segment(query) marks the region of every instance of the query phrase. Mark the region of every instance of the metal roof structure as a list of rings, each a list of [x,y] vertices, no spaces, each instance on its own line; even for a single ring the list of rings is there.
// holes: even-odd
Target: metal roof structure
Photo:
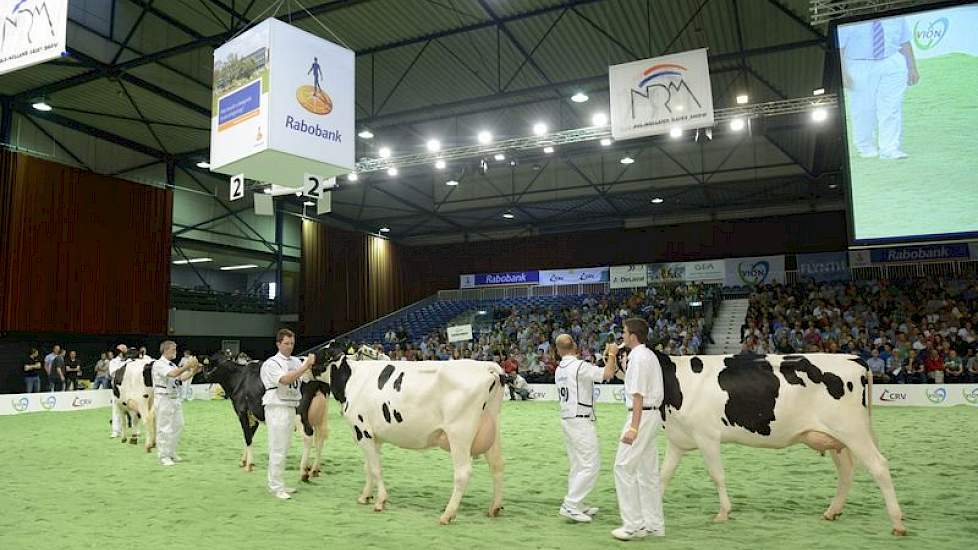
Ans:
[[[542,120],[553,132],[588,127],[593,113],[608,112],[608,65],[707,46],[716,108],[732,108],[742,93],[755,105],[810,97],[814,88],[834,89],[825,30],[807,23],[810,0],[133,0],[71,0],[67,54],[64,58],[0,77],[0,143],[100,172],[149,183],[170,185],[221,203],[220,211],[232,217],[221,178],[195,165],[208,158],[212,51],[246,25],[271,15],[332,41],[341,41],[357,53],[357,131],[368,128],[375,137],[357,140],[357,158],[372,159],[382,145],[400,155],[424,152],[427,139],[439,139],[445,148],[472,145],[479,130],[489,130],[499,140],[531,135],[531,125]],[[424,163],[402,169],[396,178],[376,171],[349,183],[342,177],[325,222],[370,232],[389,226],[388,237],[408,245],[799,212],[843,208],[841,173],[843,149],[837,110],[817,126],[805,112],[753,118],[745,132],[718,125],[712,136],[660,137],[601,145],[593,140],[558,146],[552,154],[521,148],[500,161],[478,157],[452,159],[442,171]],[[302,199],[282,196],[278,207],[301,215]],[[40,113],[30,106],[43,98],[54,110]],[[590,96],[583,104],[569,100],[578,91]],[[636,161],[625,166],[618,161],[626,154]]]

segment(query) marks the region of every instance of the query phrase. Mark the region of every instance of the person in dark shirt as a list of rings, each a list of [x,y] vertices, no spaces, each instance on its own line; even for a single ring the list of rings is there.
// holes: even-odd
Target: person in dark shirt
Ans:
[[[42,368],[42,360],[37,349],[32,349],[30,354],[26,358],[23,367],[23,372],[26,389],[26,393],[39,393],[41,390],[41,380],[40,375]]]
[[[65,361],[64,352],[62,349],[61,352],[52,359],[50,372],[48,380],[49,384],[49,391],[63,391],[65,382]]]
[[[81,373],[81,363],[77,356],[76,350],[72,350],[68,353],[68,357],[65,361],[65,391],[74,391],[80,389],[79,381],[79,377]]]

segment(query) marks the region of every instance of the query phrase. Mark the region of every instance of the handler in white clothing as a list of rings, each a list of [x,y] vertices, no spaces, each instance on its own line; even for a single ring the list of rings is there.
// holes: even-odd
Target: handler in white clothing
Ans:
[[[268,439],[269,458],[268,465],[268,489],[277,498],[287,500],[294,489],[287,489],[284,484],[283,476],[287,454],[291,445],[293,428],[297,408],[301,399],[300,378],[312,366],[315,359],[313,354],[308,355],[302,363],[299,358],[291,356],[295,341],[295,334],[287,329],[282,329],[277,332],[276,343],[279,353],[264,362],[260,370],[261,380],[266,390],[263,399]]]
[[[600,459],[598,439],[595,425],[596,417],[593,405],[594,383],[610,380],[615,375],[617,346],[609,344],[606,350],[606,361],[604,369],[577,358],[577,346],[569,334],[560,334],[556,339],[556,348],[562,359],[555,373],[555,383],[558,390],[563,432],[570,465],[568,480],[568,490],[558,514],[575,522],[590,522],[599,509],[582,505],[583,501],[594,488],[600,469]]]
[[[661,423],[659,408],[663,400],[663,383],[661,367],[655,354],[645,346],[649,330],[647,322],[639,317],[624,320],[624,344],[630,349],[625,372],[625,403],[630,412],[626,421],[616,455],[614,469],[616,490],[623,526],[611,532],[618,540],[632,540],[650,535],[661,536],[665,535],[657,451],[655,439]]]
[[[842,62],[843,78],[852,117],[854,142],[859,155],[864,158],[878,157],[885,160],[907,158],[907,154],[901,150],[903,102],[906,89],[920,81],[911,41],[911,33],[906,17],[888,17],[839,27],[838,40]]]
[[[172,341],[164,341],[160,346],[160,358],[154,362],[151,369],[154,389],[154,405],[157,430],[157,444],[161,466],[171,466],[179,461],[176,451],[184,423],[181,398],[181,386],[195,375],[198,365],[196,361],[188,360],[179,367],[172,362],[176,357],[176,344]]]
[[[115,405],[116,403],[114,383],[114,378],[115,372],[125,364],[128,351],[127,345],[119,344],[116,348],[116,356],[109,362],[108,373],[111,388],[113,393],[110,399],[111,417],[111,438],[118,438],[121,434],[121,425],[122,419],[118,409]]]

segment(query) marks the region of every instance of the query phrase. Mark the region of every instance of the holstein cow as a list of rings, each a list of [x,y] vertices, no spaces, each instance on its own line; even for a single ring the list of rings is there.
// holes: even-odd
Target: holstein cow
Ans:
[[[502,507],[502,484],[503,470],[499,418],[503,398],[502,369],[494,363],[468,360],[439,362],[377,361],[351,361],[344,356],[332,363],[328,375],[332,395],[341,405],[341,413],[352,426],[355,437],[364,454],[366,481],[358,502],[365,505],[371,497],[376,483],[377,493],[374,510],[382,512],[388,499],[388,494],[381,475],[381,445],[386,442],[408,449],[428,449],[436,446],[451,452],[454,468],[454,486],[452,495],[440,519],[441,524],[448,524],[455,516],[470,477],[473,457],[485,455],[493,478],[493,499],[488,512],[490,517],[497,516]]]
[[[779,448],[802,443],[821,453],[830,452],[839,476],[836,495],[822,517],[830,521],[840,516],[852,482],[856,460],[865,465],[881,489],[895,535],[905,535],[906,529],[893,486],[887,461],[878,450],[871,424],[872,377],[859,357],[838,354],[701,356],[672,357],[656,352],[663,371],[664,397],[661,413],[669,443],[662,469],[663,493],[683,454],[699,448],[719,494],[720,510],[714,521],[726,521],[731,510],[720,455],[720,443],[732,442],[754,447]]]
[[[247,471],[254,471],[252,443],[260,422],[264,422],[264,409],[262,402],[265,390],[260,378],[261,361],[248,361],[242,364],[231,360],[228,355],[218,354],[210,359],[210,363],[204,370],[204,377],[208,382],[220,384],[231,402],[242,429],[245,445],[239,464]],[[303,451],[300,468],[302,482],[319,475],[322,449],[328,434],[328,405],[329,385],[311,379],[302,386],[302,398],[298,412],[297,421],[303,434]],[[315,445],[315,460],[310,464],[309,457]],[[316,364],[325,365],[321,358]]]
[[[154,359],[145,357],[127,360],[113,375],[113,392],[122,422],[122,443],[128,442],[135,445],[139,436],[138,422],[142,422],[145,427],[145,451],[150,452],[156,445],[156,436],[151,367]]]

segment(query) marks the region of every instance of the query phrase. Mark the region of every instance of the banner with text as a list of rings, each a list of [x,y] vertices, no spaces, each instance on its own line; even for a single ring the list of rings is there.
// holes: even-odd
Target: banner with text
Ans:
[[[34,412],[55,411],[75,411],[109,407],[112,403],[112,391],[107,389],[74,391],[0,395],[0,416]],[[198,400],[204,400],[215,399],[217,395],[223,395],[219,385],[215,384],[191,384],[191,398]]]
[[[725,286],[751,286],[778,283],[785,283],[785,256],[770,256],[730,259],[726,260],[726,274],[724,282]]]
[[[850,276],[848,261],[848,254],[844,252],[832,252],[831,253],[797,254],[797,268],[799,276],[802,280],[811,280],[819,282],[848,280]]]
[[[468,324],[464,325],[452,326],[447,327],[448,342],[452,343],[462,341],[469,341],[473,339],[472,328],[472,324]]]
[[[603,283],[609,282],[609,267],[597,267],[595,268],[565,269],[557,270],[541,270],[539,273],[539,286],[550,286],[576,284]]]
[[[66,37],[68,6],[68,0],[0,0],[0,75],[60,57],[66,50]]]
[[[478,286],[521,285],[536,285],[539,281],[539,271],[523,271],[521,272],[509,272],[482,274],[477,274],[473,276],[473,285]]]
[[[685,278],[686,263],[653,263],[647,265],[648,279],[649,283],[683,281]]]
[[[928,245],[881,248],[870,249],[871,260],[873,264],[903,262],[910,263],[938,261],[969,258],[970,254],[969,245],[965,243]]]
[[[714,110],[711,83],[706,48],[616,65],[609,67],[609,75],[612,137],[617,140],[637,138],[670,133],[674,129],[682,130],[712,127],[714,123]]]
[[[710,260],[706,261],[685,262],[685,281],[722,281],[725,279],[726,267],[724,260]]]
[[[610,267],[610,288],[614,289],[623,288],[636,288],[648,286],[648,273],[646,264],[632,264],[634,265],[616,266]]]

